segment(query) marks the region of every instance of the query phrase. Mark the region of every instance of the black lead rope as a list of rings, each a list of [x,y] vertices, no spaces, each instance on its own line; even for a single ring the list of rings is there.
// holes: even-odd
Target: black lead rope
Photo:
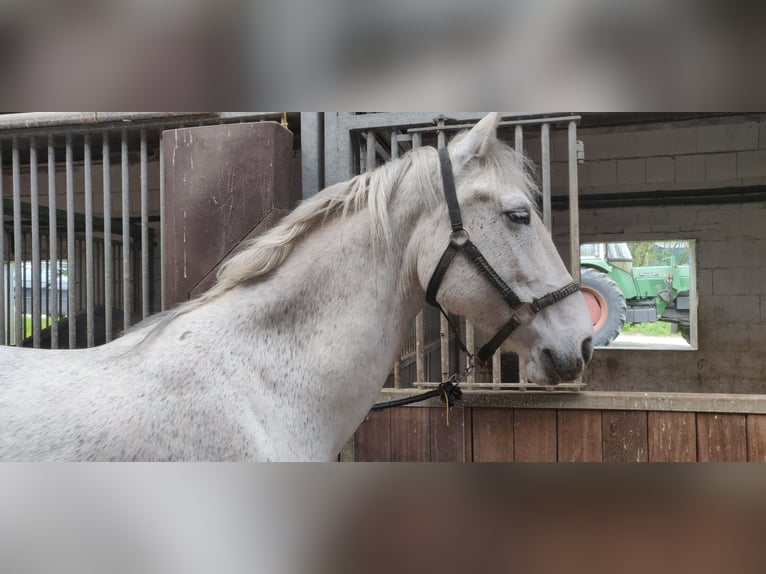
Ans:
[[[458,387],[461,378],[474,369],[476,358],[484,365],[519,326],[529,325],[540,311],[580,291],[580,285],[573,282],[560,289],[525,303],[500,276],[489,263],[471,240],[468,232],[463,226],[451,161],[447,148],[439,149],[440,165],[444,191],[452,229],[450,240],[429,282],[426,294],[427,302],[437,308],[446,319],[461,349],[468,356],[468,366],[463,373],[456,373],[436,389],[416,396],[379,404],[372,408],[373,412],[399,406],[409,405],[438,397],[451,408],[462,396],[462,392]],[[474,356],[470,353],[462,339],[459,329],[438,302],[436,298],[443,279],[456,255],[461,252],[471,261],[480,273],[492,284],[512,310],[511,320]]]

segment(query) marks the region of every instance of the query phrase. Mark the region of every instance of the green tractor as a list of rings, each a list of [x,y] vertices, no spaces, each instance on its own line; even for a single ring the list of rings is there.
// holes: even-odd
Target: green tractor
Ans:
[[[609,345],[620,333],[624,324],[664,321],[674,324],[674,331],[679,331],[688,342],[690,333],[689,264],[689,242],[651,243],[644,260],[652,264],[645,266],[634,266],[634,259],[628,243],[603,243],[585,244],[581,246],[581,276],[582,288],[594,325],[594,345],[599,346]]]

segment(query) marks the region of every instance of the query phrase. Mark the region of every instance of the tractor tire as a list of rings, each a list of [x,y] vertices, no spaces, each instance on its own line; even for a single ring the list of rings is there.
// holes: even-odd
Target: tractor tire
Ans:
[[[607,346],[619,335],[626,320],[627,308],[625,299],[617,283],[605,274],[590,268],[584,268],[581,272],[582,291],[592,318],[594,330],[594,346]]]

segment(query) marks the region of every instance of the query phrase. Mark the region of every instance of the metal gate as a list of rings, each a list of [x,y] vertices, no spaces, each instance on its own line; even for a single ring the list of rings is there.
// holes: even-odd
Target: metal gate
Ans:
[[[330,185],[376,167],[412,149],[427,145],[443,148],[453,133],[467,129],[484,116],[483,112],[348,113],[348,112],[325,113],[325,184]],[[568,114],[523,114],[506,112],[500,125],[500,137],[507,140],[518,151],[532,157],[536,165],[536,175],[542,193],[540,209],[547,229],[552,230],[552,194],[554,181],[565,182],[569,208],[569,268],[575,278],[579,278],[578,159],[577,127],[579,116]],[[451,336],[446,319],[429,307],[420,313],[387,385],[394,388],[433,387],[464,366],[466,359]],[[545,388],[525,381],[519,376],[518,363],[516,356],[498,353],[493,358],[491,368],[471,373],[465,388],[501,390],[508,389],[531,390]],[[457,318],[466,337],[469,351],[473,353],[480,345],[479,335],[470,323]],[[559,384],[557,390],[579,390],[583,385],[579,382]],[[554,138],[558,154],[555,162],[552,155]],[[554,177],[560,174],[555,170],[564,171],[564,177]]]
[[[153,313],[164,309],[164,247],[161,234],[164,211],[164,161],[159,140],[162,130],[188,126],[271,119],[282,120],[282,112],[166,112],[158,113],[41,113],[0,115],[0,344],[55,348],[92,346],[110,341],[118,332]]]

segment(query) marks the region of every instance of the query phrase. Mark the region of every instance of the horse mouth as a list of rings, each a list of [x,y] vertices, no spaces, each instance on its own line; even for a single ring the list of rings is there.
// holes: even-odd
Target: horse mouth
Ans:
[[[576,381],[582,374],[584,368],[584,364],[581,358],[568,359],[558,356],[552,351],[548,349],[544,349],[539,354],[536,361],[531,364],[533,368],[528,370],[528,381],[543,386],[557,386],[562,383]]]

